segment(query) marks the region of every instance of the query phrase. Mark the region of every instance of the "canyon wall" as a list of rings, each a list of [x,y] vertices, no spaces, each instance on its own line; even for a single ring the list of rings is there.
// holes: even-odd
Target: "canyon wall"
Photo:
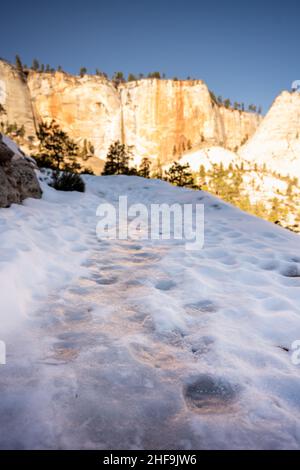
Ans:
[[[53,119],[73,138],[80,143],[85,139],[91,142],[95,148],[95,154],[100,157],[104,157],[110,144],[121,137],[120,131],[121,127],[121,114],[120,97],[112,82],[97,76],[87,76],[81,77],[69,75],[61,72],[51,73],[40,73],[30,72],[27,80],[35,116],[37,121],[49,121]]]
[[[178,156],[189,147],[197,148],[205,144],[219,144],[232,149],[240,146],[256,129],[260,121],[259,116],[223,108],[216,105],[212,102],[208,88],[202,81],[183,81],[148,79],[125,83],[115,87],[113,83],[101,77],[92,76],[76,77],[62,73],[46,74],[30,72],[28,79],[28,85],[37,119],[47,120],[54,119],[75,139],[85,138],[94,144],[97,156],[104,159],[109,145],[117,139],[132,147],[137,161],[144,156],[159,158],[163,163]]]
[[[281,174],[300,178],[300,93],[283,91],[276,99],[259,127],[251,139],[241,148],[239,152],[243,159],[257,162],[259,165],[266,164],[268,168]]]
[[[147,155],[153,158],[157,157],[164,163],[177,157],[191,148],[195,150],[208,145],[220,145],[232,150],[236,150],[254,133],[261,120],[260,116],[218,106],[212,101],[209,90],[203,81],[183,81],[146,79],[121,85],[120,90],[123,126],[124,141],[136,149],[136,154],[141,156]]]
[[[102,77],[87,75],[82,77],[70,75],[62,72],[44,73],[29,71],[24,79],[12,66],[0,61],[0,84],[4,83],[0,97],[7,112],[8,122],[15,121],[19,124],[25,125],[27,134],[32,134],[39,122],[53,119],[74,139],[79,143],[86,139],[94,145],[96,157],[105,159],[109,145],[117,139],[131,147],[137,164],[144,155],[164,163],[178,158],[187,150],[195,150],[208,145],[220,145],[231,150],[236,150],[255,132],[262,118],[258,115],[220,107],[213,102],[206,84],[199,80],[182,81],[151,79],[145,79],[118,85]]]
[[[26,134],[34,136],[36,132],[30,93],[28,88],[26,79],[24,75],[16,70],[17,69],[4,61],[0,60],[0,103],[5,110],[1,112],[0,118],[0,122],[8,122],[12,124],[16,123],[20,127],[24,126]]]

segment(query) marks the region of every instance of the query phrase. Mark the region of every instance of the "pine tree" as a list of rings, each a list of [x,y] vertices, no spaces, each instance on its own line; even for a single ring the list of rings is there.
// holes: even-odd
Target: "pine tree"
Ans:
[[[79,73],[80,77],[82,77],[87,74],[87,68],[85,67],[81,67]]]
[[[84,139],[82,148],[81,149],[79,154],[83,161],[86,161],[93,156],[95,152],[94,147],[91,143],[92,142],[87,141],[87,139]]]
[[[111,175],[130,174],[131,170],[129,164],[132,158],[132,154],[128,148],[125,144],[121,144],[120,141],[115,141],[110,147],[107,156],[104,168],[102,175]]]
[[[204,165],[202,164],[201,164],[199,172],[199,175],[202,180],[204,180],[206,176],[206,170]]]
[[[124,75],[123,72],[122,72],[118,71],[120,72],[115,72],[112,78],[113,82],[117,85],[121,84],[119,83],[124,83],[125,81]]]
[[[275,196],[272,200],[272,206],[271,210],[268,215],[268,217],[269,221],[274,222],[278,221],[280,212],[280,202],[278,198],[276,197]],[[259,215],[261,214],[256,214]]]
[[[131,73],[129,73],[127,80],[128,82],[132,81],[136,81],[137,79],[135,75]]]
[[[161,162],[159,158],[157,158],[155,166],[155,169],[152,175],[152,178],[161,179],[163,179],[163,170]]]
[[[177,186],[183,187],[184,186],[193,186],[194,182],[194,181],[189,163],[182,165],[177,162],[173,162],[173,163],[169,169],[166,173],[166,180],[171,183]]]
[[[140,165],[139,170],[138,172],[139,176],[146,178],[150,178],[150,172],[151,162],[149,158],[145,157],[144,157]]]
[[[19,55],[16,55],[15,58],[15,63],[16,67],[19,72],[23,72],[23,66]]]
[[[231,103],[230,99],[225,99],[223,103],[226,108],[230,108],[231,104]]]
[[[50,124],[44,123],[40,124],[37,136],[40,142],[39,147],[39,153],[35,157],[39,165],[59,170],[78,172],[82,166],[77,162],[78,152],[78,147],[74,141],[70,139],[66,133],[60,129],[59,125],[52,120]]]
[[[39,63],[37,59],[33,59],[32,64],[32,70],[37,71],[39,71]]]
[[[212,99],[212,102],[217,104],[218,102],[218,101],[213,91],[209,90],[211,101]]]
[[[160,79],[161,77],[160,72],[156,71],[154,72],[150,72],[147,77],[149,78],[153,78]]]
[[[286,190],[286,196],[289,198],[287,199],[292,199],[293,193],[293,183],[292,181],[288,181],[287,187]]]

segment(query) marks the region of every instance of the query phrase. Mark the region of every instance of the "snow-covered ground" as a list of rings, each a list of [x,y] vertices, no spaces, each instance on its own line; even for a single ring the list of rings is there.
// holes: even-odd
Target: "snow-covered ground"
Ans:
[[[300,443],[300,367],[291,362],[291,344],[300,338],[300,240],[299,236],[242,212],[203,192],[175,188],[164,182],[133,177],[98,177],[86,176],[87,190],[85,194],[57,192],[44,184],[43,200],[28,200],[22,205],[0,210],[0,288],[1,314],[0,337],[7,345],[7,364],[0,367],[0,448],[118,448],[199,449],[238,448],[257,449],[298,448]],[[98,240],[96,234],[96,209],[100,202],[117,203],[119,195],[127,195],[129,203],[203,203],[205,207],[205,245],[201,251],[187,251],[182,240]]]
[[[203,165],[206,169],[210,169],[216,164],[220,166],[221,162],[226,169],[230,164],[240,164],[242,160],[240,158],[236,153],[219,146],[211,146],[205,148],[194,151],[189,151],[178,161],[182,164],[189,164],[191,168],[194,172],[199,172],[200,166]]]

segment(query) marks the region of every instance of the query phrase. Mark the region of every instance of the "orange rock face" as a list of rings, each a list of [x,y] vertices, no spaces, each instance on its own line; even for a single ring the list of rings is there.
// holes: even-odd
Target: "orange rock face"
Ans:
[[[73,138],[79,143],[86,139],[94,145],[96,155],[102,157],[106,155],[109,145],[120,137],[121,117],[120,99],[116,89],[112,83],[100,77],[93,76],[77,77],[58,72],[54,74],[29,73],[28,84],[33,105],[34,113],[37,121],[48,121],[53,119]]]
[[[214,113],[213,107],[207,87],[203,82],[161,80],[153,79],[149,79],[136,82],[128,83],[120,88],[121,101],[124,124],[124,137],[126,144],[134,146],[137,155],[142,156],[146,155],[154,158],[158,158],[163,162],[167,161],[178,156],[188,148],[201,145],[203,141],[213,140],[215,136],[212,128],[214,124],[212,118]]]
[[[117,139],[131,146],[137,163],[144,156],[159,160],[163,164],[173,159],[177,159],[188,150],[195,150],[208,145],[220,145],[234,151],[253,134],[259,125],[261,118],[254,114],[244,113],[220,107],[212,102],[209,91],[205,83],[201,81],[183,81],[147,79],[122,84],[117,87],[110,81],[102,77],[87,75],[83,77],[73,76],[62,72],[50,73],[39,73],[31,71],[22,86],[10,77],[10,82],[17,84],[18,93],[26,97],[26,109],[30,108],[30,113],[26,115],[27,127],[31,121],[31,130],[41,121],[49,121],[53,119],[74,139],[80,144],[85,139],[93,144],[96,156],[105,159],[109,145]],[[10,114],[15,116],[18,123],[18,102],[11,97],[7,103]],[[2,79],[0,66],[0,84]]]
[[[258,115],[236,111],[215,105],[212,101],[208,88],[203,81],[182,81],[147,79],[141,81],[128,83],[120,87],[121,102],[124,125],[124,139],[127,144],[134,147],[137,155],[141,156],[145,155],[159,158],[163,163],[179,156],[187,150],[200,148],[209,145],[221,145],[234,151],[249,138],[255,131],[259,124],[261,119]]]

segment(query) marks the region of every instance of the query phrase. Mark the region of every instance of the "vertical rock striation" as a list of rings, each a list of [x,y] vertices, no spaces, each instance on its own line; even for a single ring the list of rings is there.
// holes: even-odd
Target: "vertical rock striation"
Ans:
[[[73,138],[79,143],[85,139],[91,142],[95,148],[95,154],[100,157],[104,157],[110,144],[120,138],[121,116],[120,98],[118,92],[112,83],[104,78],[96,76],[77,77],[60,72],[52,73],[43,73],[30,72],[28,78],[28,85],[33,105],[36,121],[48,121],[53,119]]]
[[[187,150],[196,150],[208,145],[220,145],[234,151],[253,134],[260,122],[260,116],[224,108],[217,105],[212,101],[209,90],[204,82],[199,80],[185,81],[146,79],[130,82],[117,86],[112,82],[102,77],[86,75],[82,77],[74,76],[62,72],[48,73],[28,72],[27,81],[10,65],[0,61],[0,101],[7,110],[8,121],[26,125],[26,133],[34,134],[34,127],[38,122],[54,119],[74,139],[79,143],[86,139],[92,143],[97,157],[105,159],[109,145],[117,139],[132,147],[137,160],[145,156],[159,160],[163,163],[179,158]]]
[[[4,110],[0,117],[0,121],[5,123],[7,122],[11,124],[17,123],[19,127],[24,126],[26,134],[34,136],[36,132],[35,125],[35,120],[33,114],[31,96],[27,84],[26,77],[12,66],[6,62],[0,60],[0,103]]]

